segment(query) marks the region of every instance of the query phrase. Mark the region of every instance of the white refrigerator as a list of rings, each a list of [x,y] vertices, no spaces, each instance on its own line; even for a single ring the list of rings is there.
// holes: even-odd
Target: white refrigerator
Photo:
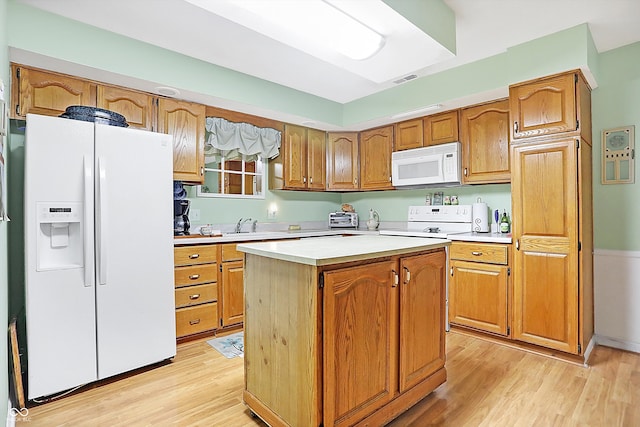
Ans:
[[[28,398],[32,399],[53,394],[173,357],[176,353],[175,316],[173,274],[173,221],[172,138],[168,135],[69,119],[28,114],[26,122],[25,157],[25,270]]]

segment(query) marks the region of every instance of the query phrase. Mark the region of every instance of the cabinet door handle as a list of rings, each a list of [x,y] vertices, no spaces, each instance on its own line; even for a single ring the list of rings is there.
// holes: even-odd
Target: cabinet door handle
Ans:
[[[466,168],[464,168],[464,173],[463,171],[465,177],[466,176],[468,175],[468,169]]]
[[[472,255],[477,256],[481,256],[482,254],[482,252],[476,251],[472,251]]]
[[[403,267],[405,271],[405,284],[408,284],[410,280],[410,272],[408,268],[407,267]]]
[[[520,247],[519,243],[519,239],[516,239],[515,246],[517,251],[518,249],[519,251],[519,245]]]
[[[516,121],[514,121],[514,133],[518,133],[519,125],[518,127],[518,122]]]
[[[309,183],[312,184],[313,184],[313,178],[311,177],[309,177]]]
[[[204,174],[204,167],[201,167],[200,170],[200,176],[203,176]]]
[[[199,258],[200,255],[198,254],[193,254],[189,255],[190,260],[191,259],[195,259]]]
[[[200,319],[196,319],[194,320],[190,320],[189,323],[191,325],[196,325],[200,323]]]
[[[452,266],[450,269],[450,274],[453,278],[454,272],[454,270]]]
[[[194,275],[190,275],[189,278],[189,279],[194,280],[198,279],[201,276],[198,274],[192,274]]]
[[[393,276],[393,282],[392,287],[397,287],[397,286],[399,282],[399,277],[396,271],[394,270],[392,270]]]
[[[307,181],[306,177],[303,177],[302,181],[304,182],[302,183],[306,183]]]
[[[193,294],[188,297],[192,300],[195,300],[199,298],[200,296],[200,294]]]

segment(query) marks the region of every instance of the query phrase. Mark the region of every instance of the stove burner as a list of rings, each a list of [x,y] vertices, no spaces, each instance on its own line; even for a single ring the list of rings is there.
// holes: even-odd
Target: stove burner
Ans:
[[[428,227],[424,229],[423,228],[423,232],[433,233],[437,233],[440,232],[440,228],[438,227]]]

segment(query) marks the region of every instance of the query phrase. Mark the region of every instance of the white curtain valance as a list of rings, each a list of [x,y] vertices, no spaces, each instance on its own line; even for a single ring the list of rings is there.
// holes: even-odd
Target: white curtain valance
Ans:
[[[210,162],[223,155],[226,159],[242,159],[246,161],[256,160],[260,157],[270,159],[278,156],[281,143],[281,132],[271,128],[262,128],[246,123],[234,123],[218,117],[207,117],[205,129],[205,159]]]

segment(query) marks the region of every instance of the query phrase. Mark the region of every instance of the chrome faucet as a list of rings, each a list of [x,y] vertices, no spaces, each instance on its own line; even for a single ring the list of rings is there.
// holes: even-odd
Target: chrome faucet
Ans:
[[[235,229],[235,233],[241,233],[242,227],[243,224],[249,221],[251,221],[251,218],[245,218],[247,219],[240,218],[237,223]]]
[[[257,228],[257,220],[253,220],[252,225],[252,229],[251,231],[255,233]]]

